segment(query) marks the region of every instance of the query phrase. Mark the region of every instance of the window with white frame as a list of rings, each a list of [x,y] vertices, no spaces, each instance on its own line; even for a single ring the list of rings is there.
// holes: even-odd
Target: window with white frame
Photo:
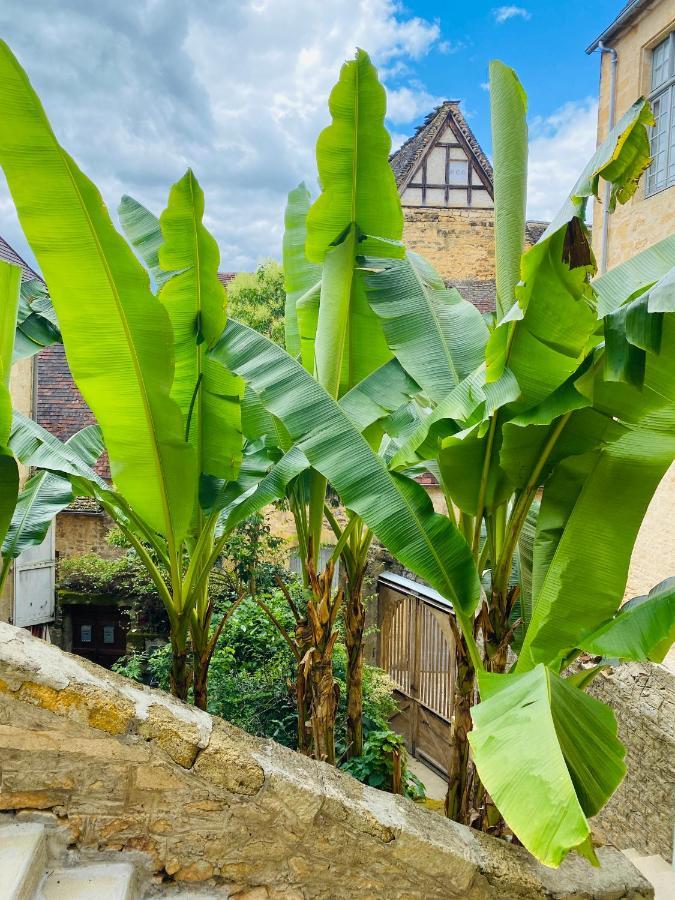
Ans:
[[[655,120],[650,136],[650,149],[652,161],[647,173],[646,194],[651,195],[675,184],[675,32],[671,32],[669,36],[652,50],[652,72],[650,100]]]

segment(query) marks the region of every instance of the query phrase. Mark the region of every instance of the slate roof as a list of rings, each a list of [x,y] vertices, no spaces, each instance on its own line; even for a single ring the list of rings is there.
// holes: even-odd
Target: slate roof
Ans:
[[[479,280],[475,279],[461,280],[450,279],[446,283],[448,287],[455,287],[464,299],[470,302],[482,313],[487,313],[494,312],[496,308],[496,283],[494,279],[490,280]]]
[[[26,281],[37,278],[44,284],[42,279],[19,255],[1,236],[0,238],[0,259],[11,264],[19,266],[22,270],[22,281]]]
[[[389,159],[400,189],[410,180],[426,151],[443,128],[449,116],[473,153],[478,164],[491,185],[493,177],[492,167],[462,113],[459,100],[447,100],[429,113],[422,124],[416,131]]]

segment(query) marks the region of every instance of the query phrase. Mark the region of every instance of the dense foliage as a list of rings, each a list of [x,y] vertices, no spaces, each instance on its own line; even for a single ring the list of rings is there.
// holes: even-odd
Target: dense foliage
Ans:
[[[238,273],[227,285],[228,306],[231,317],[253,328],[260,333],[264,334],[276,343],[283,346],[284,340],[284,311],[286,298],[283,272],[279,264],[273,261],[269,261],[259,266],[255,273]]]

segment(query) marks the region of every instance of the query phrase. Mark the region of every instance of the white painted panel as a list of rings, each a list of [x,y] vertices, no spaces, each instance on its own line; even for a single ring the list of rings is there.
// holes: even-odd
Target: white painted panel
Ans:
[[[449,126],[446,126],[441,135],[439,140],[445,143],[457,143],[457,138],[454,133]]]
[[[445,184],[445,148],[439,147],[434,147],[427,158],[427,183]]]
[[[474,190],[472,193],[472,206],[474,207],[491,209],[493,206],[493,202],[486,190]]]
[[[468,206],[467,191],[459,189],[449,190],[449,206],[452,207],[466,208]]]
[[[445,189],[433,189],[427,188],[426,195],[426,206],[443,207],[446,205],[445,200]]]
[[[468,163],[465,159],[464,161],[451,161],[449,165],[449,183],[454,184],[466,184],[468,180]]]
[[[449,150],[449,155],[451,160],[466,160],[467,157],[464,151],[461,147],[450,147]]]
[[[14,599],[13,622],[18,628],[50,622],[54,620],[55,585],[55,537],[53,521],[44,540],[40,545],[26,549],[14,562]]]
[[[414,206],[420,206],[422,202],[422,190],[419,188],[407,188],[402,195],[401,201],[403,205]]]

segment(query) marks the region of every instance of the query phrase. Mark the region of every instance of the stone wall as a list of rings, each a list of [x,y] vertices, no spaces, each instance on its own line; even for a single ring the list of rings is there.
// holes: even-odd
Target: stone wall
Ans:
[[[593,821],[594,831],[621,849],[633,848],[645,855],[658,854],[672,861],[675,776],[675,675],[664,666],[631,663],[597,676],[588,692],[611,706],[617,718],[619,735],[627,749],[626,761],[628,772],[623,782],[600,814]]]
[[[108,515],[96,509],[90,510],[80,510],[76,508],[65,510],[56,517],[55,550],[59,558],[88,553],[95,553],[106,559],[111,559],[120,555],[122,551],[117,547],[111,546],[108,541],[108,534],[114,524]]]
[[[462,280],[469,279],[478,281],[495,279],[494,230],[494,210],[478,209],[438,209],[411,207],[404,207],[404,226],[403,239],[408,249],[422,254],[437,270],[443,279]]]
[[[649,94],[651,85],[651,48],[663,38],[675,27],[675,5],[671,2],[651,2],[633,18],[628,26],[609,42],[618,52],[616,87],[616,122],[640,96]],[[608,244],[608,269],[659,240],[672,234],[675,214],[675,188],[672,187],[648,197],[644,196],[646,180],[644,175],[636,193],[627,204],[618,207],[609,219]],[[598,122],[598,142],[603,141],[608,131],[610,94],[610,53],[602,54]],[[596,255],[599,261],[602,236],[602,218],[604,203],[594,203],[593,216],[593,242]]]
[[[0,623],[0,809],[24,817],[46,810],[66,833],[71,847],[86,851],[142,851],[156,873],[181,882],[215,881],[229,885],[230,896],[334,900],[352,898],[400,900],[573,897],[613,900],[653,897],[652,889],[620,852],[601,847],[599,871],[579,857],[569,857],[559,871],[542,868],[523,850],[460,826],[403,798],[376,791],[331,768],[264,740],[256,739],[223,722],[156,691],[144,689],[29,636],[27,632]]]

